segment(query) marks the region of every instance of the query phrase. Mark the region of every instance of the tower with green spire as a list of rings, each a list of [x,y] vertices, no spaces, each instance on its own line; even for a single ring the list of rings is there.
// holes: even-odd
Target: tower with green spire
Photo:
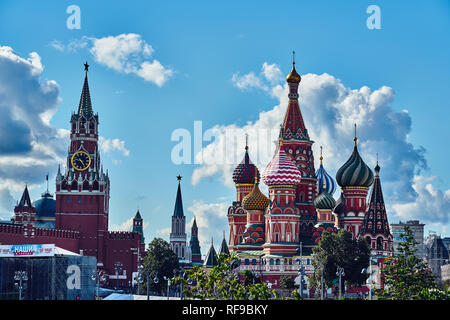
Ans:
[[[191,261],[193,265],[199,264],[200,265],[203,263],[201,257],[201,250],[198,238],[198,229],[195,216],[194,215],[194,220],[193,224],[191,228],[191,238],[190,242],[191,256]]]

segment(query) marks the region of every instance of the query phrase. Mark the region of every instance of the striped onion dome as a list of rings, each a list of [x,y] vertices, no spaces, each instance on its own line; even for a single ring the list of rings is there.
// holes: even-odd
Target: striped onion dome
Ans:
[[[327,192],[328,191],[323,191],[314,199],[313,204],[317,209],[326,209],[333,210],[336,204],[336,202],[332,195]]]
[[[372,185],[374,177],[372,170],[366,165],[360,156],[358,152],[356,142],[357,138],[355,138],[355,143],[353,152],[351,156],[347,161],[338,171],[336,175],[336,180],[340,187],[352,187],[356,186],[365,187],[369,187]]]
[[[331,195],[333,195],[336,189],[336,184],[334,180],[326,171],[323,166],[322,162],[322,158],[321,156],[321,161],[319,169],[316,171],[316,175],[318,186],[318,192],[319,194],[323,192],[324,191],[328,192]]]
[[[301,179],[301,173],[293,160],[285,151],[281,141],[281,145],[271,161],[267,166],[264,171],[262,177],[265,184],[269,186],[274,185],[296,185],[300,183]]]
[[[260,191],[259,186],[259,184],[256,180],[253,188],[251,192],[243,198],[242,203],[244,209],[247,210],[265,210],[266,208],[269,204],[269,199]]]
[[[246,150],[244,158],[240,164],[236,167],[233,173],[233,177],[232,177],[235,184],[253,184],[255,180],[255,177],[257,177],[259,182],[259,180],[260,176],[258,168],[251,162],[248,153],[248,148],[246,145]]]

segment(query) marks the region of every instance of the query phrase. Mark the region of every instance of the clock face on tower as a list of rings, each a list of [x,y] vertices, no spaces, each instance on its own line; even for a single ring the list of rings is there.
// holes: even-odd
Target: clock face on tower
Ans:
[[[90,165],[91,163],[91,159],[88,153],[84,151],[76,151],[78,152],[74,153],[71,159],[71,163],[74,168],[79,171],[83,171],[87,169]]]

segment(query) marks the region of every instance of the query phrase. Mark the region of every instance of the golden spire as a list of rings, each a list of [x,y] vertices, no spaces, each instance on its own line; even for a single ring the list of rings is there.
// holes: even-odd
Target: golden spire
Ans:
[[[287,77],[286,80],[287,82],[300,83],[301,79],[300,75],[299,75],[295,69],[295,51],[293,51],[293,63],[292,61],[293,66],[291,71]]]
[[[320,164],[323,165],[323,161],[322,150],[322,146],[320,146]]]
[[[247,153],[248,151],[248,134],[247,133],[245,134],[246,140],[246,144],[245,149]]]

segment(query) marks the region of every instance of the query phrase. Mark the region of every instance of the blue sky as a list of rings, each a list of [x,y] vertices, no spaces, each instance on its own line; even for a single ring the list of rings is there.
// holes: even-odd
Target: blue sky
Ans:
[[[389,212],[390,223],[410,219],[428,219],[427,228],[448,235],[450,224],[448,218],[450,199],[450,175],[447,162],[450,154],[448,146],[450,110],[450,76],[449,55],[450,6],[448,1],[344,1],[287,1],[280,3],[269,1],[186,2],[136,1],[117,2],[105,1],[5,1],[0,2],[0,46],[10,46],[17,56],[28,59],[30,53],[37,52],[42,64],[41,81],[52,80],[58,84],[58,99],[48,127],[55,130],[69,128],[70,115],[78,105],[83,79],[83,64],[86,60],[90,63],[89,81],[94,111],[99,112],[101,136],[108,140],[118,139],[118,144],[105,150],[102,155],[104,167],[109,169],[111,182],[110,225],[120,226],[136,213],[138,206],[146,223],[145,235],[147,240],[159,235],[168,238],[164,230],[170,226],[177,186],[176,175],[183,174],[182,188],[185,212],[189,223],[194,213],[201,218],[200,229],[203,252],[211,237],[219,238],[226,227],[226,207],[235,199],[235,192],[223,176],[230,168],[218,169],[195,182],[192,178],[193,170],[202,171],[206,166],[190,164],[175,165],[170,157],[176,142],[170,140],[174,129],[185,128],[193,134],[194,120],[202,121],[203,131],[216,126],[233,126],[241,128],[260,119],[262,112],[269,112],[282,103],[284,99],[269,89],[284,84],[281,80],[268,81],[260,75],[264,63],[274,65],[284,77],[291,69],[292,50],[296,51],[297,70],[303,75],[329,75],[333,78],[304,77],[306,92],[318,92],[321,86],[307,85],[306,81],[324,81],[331,86],[339,82],[350,92],[366,86],[373,92],[385,86],[391,88],[385,101],[393,115],[408,109],[403,131],[405,144],[414,148],[404,157],[425,157],[426,167],[413,159],[406,175],[396,176],[394,167],[402,162],[402,158],[390,159],[379,150],[382,169],[382,176],[386,202],[391,198],[387,193],[400,193],[387,206],[404,205]],[[152,52],[148,56],[141,50],[120,60],[136,64],[158,61],[167,77],[160,84],[124,67],[119,67],[99,53],[93,55],[92,50],[97,40],[135,34],[143,46],[151,46]],[[45,170],[50,172],[50,191],[54,191],[54,179],[58,162],[54,157],[38,169],[15,167],[16,176],[7,178],[0,173],[0,185],[3,191],[1,217],[6,218],[12,211],[11,200],[20,198],[19,186],[27,182],[31,184],[32,198],[37,199],[45,188]],[[381,30],[368,30],[366,8],[372,4],[379,5],[381,12]],[[81,29],[68,29],[66,8],[75,4],[81,9]],[[320,134],[321,119],[314,119],[314,111],[306,101],[304,113],[307,128]],[[238,87],[239,79],[251,73],[267,82],[267,88],[249,85]],[[348,140],[348,149],[334,159],[342,165],[351,153],[352,140]],[[361,143],[377,138],[374,132],[365,132],[361,122]],[[329,172],[334,175],[338,167],[330,158]],[[62,139],[58,156],[63,156],[67,147]],[[332,149],[333,139],[316,142],[316,146],[327,143]],[[401,199],[402,191],[394,188],[403,188],[410,197]],[[361,156],[366,160],[375,158],[373,153]],[[391,166],[385,170],[383,166],[383,156]],[[389,143],[389,135],[378,138]],[[336,134],[336,139],[343,139],[344,135]],[[335,143],[346,145],[346,139]],[[410,193],[413,183],[416,194]],[[16,157],[28,156],[23,152]],[[37,151],[32,157],[40,158]]]

